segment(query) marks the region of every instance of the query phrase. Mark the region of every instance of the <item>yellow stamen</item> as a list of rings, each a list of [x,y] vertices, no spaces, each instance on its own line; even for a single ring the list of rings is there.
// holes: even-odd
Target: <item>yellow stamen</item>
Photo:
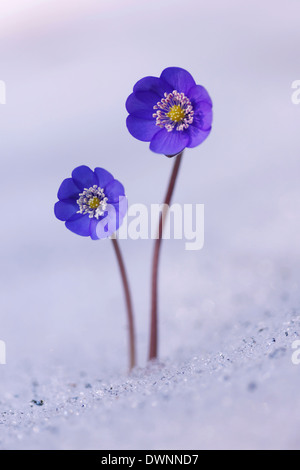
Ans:
[[[100,201],[98,197],[95,196],[91,198],[88,202],[89,205],[91,209],[97,209],[99,207],[100,203]]]
[[[173,105],[169,112],[168,111],[167,116],[174,122],[179,122],[183,120],[185,116],[185,112],[181,107],[180,105]]]

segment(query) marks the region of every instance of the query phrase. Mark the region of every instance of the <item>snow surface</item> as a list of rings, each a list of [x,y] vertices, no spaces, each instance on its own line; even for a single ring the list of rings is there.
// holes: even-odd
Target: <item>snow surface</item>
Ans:
[[[178,345],[173,357],[166,357],[158,363],[137,368],[129,376],[125,370],[111,371],[108,363],[97,371],[98,358],[94,355],[93,364],[77,369],[72,358],[65,359],[60,367],[47,364],[32,370],[32,364],[24,364],[22,369],[15,370],[12,377],[7,376],[5,391],[1,398],[1,433],[0,444],[2,449],[235,449],[299,449],[300,366],[292,364],[292,343],[300,334],[299,282],[295,280],[300,274],[285,265],[273,272],[270,266],[259,266],[256,272],[243,272],[254,293],[251,297],[243,290],[238,288],[229,292],[222,289],[214,298],[225,314],[221,320],[216,312],[212,313],[212,306],[207,300],[202,312],[193,310],[195,305],[188,308],[189,325],[177,308],[178,320],[164,319],[166,323],[173,326],[168,333]],[[241,280],[241,272],[237,270],[233,275]],[[205,274],[199,284],[205,285]],[[227,283],[234,283],[232,278]]]

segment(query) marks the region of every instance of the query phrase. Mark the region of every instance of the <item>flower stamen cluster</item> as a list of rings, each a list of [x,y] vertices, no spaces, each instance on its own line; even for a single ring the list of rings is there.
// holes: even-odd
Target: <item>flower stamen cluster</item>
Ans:
[[[96,185],[89,188],[84,188],[83,192],[79,194],[79,199],[76,201],[79,206],[77,213],[85,214],[89,214],[89,218],[95,218],[97,219],[104,214],[107,206],[107,202],[108,198],[105,197],[104,190]]]
[[[175,90],[171,93],[164,93],[164,98],[152,108],[157,111],[153,115],[154,118],[156,118],[156,125],[162,128],[165,127],[168,132],[171,132],[174,128],[178,131],[182,131],[188,128],[191,123],[192,125],[194,113],[193,108],[190,100],[184,94]]]

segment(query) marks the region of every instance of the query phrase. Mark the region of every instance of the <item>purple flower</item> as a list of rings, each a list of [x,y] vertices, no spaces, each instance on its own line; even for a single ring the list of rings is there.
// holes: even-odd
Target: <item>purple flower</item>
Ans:
[[[54,211],[57,218],[65,222],[66,227],[71,231],[82,236],[90,236],[93,240],[108,237],[118,230],[127,211],[127,198],[126,198],[123,185],[117,180],[107,171],[101,168],[97,168],[93,171],[88,167],[83,165],[74,169],[72,173],[72,177],[63,180],[58,191],[58,197],[59,201],[55,204]]]
[[[196,84],[190,73],[179,67],[169,67],[164,70],[159,78],[150,76],[140,80],[135,84],[132,94],[127,98],[126,107],[129,114],[126,121],[129,132],[138,140],[150,142],[150,149],[154,152],[171,156],[178,154],[186,147],[192,148],[197,146],[205,140],[211,131],[212,117],[212,100],[204,87]]]

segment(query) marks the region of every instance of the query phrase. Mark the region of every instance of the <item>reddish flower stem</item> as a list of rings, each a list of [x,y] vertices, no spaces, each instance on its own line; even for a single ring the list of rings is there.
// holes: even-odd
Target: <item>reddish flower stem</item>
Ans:
[[[163,209],[160,216],[157,238],[155,242],[152,269],[152,289],[151,312],[150,344],[149,355],[149,360],[153,360],[157,358],[158,352],[158,314],[157,310],[158,302],[158,270],[160,250],[164,225],[173,193],[183,153],[183,151],[176,156],[170,180],[165,199]]]
[[[112,238],[113,245],[116,255],[118,263],[120,269],[121,277],[124,289],[127,311],[128,322],[129,338],[129,360],[130,358],[129,367],[130,371],[135,367],[136,363],[135,338],[135,334],[134,319],[133,310],[129,285],[125,268],[118,242],[116,238]]]

